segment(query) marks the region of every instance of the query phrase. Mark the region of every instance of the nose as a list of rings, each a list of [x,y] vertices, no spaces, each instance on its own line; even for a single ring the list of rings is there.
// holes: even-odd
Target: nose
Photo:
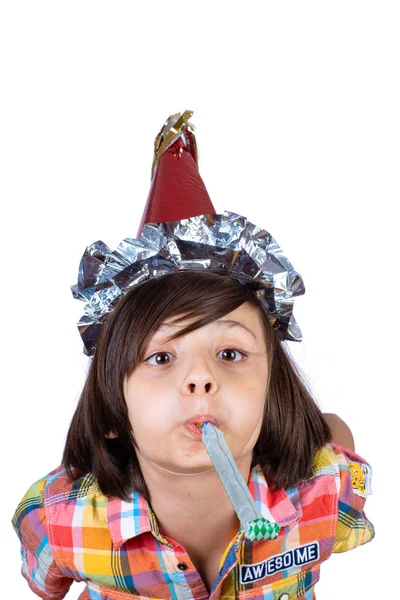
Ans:
[[[190,394],[194,394],[201,395],[205,393],[211,395],[215,394],[218,388],[217,380],[215,378],[209,366],[205,360],[200,358],[197,358],[192,361],[182,382],[182,393],[187,395]]]

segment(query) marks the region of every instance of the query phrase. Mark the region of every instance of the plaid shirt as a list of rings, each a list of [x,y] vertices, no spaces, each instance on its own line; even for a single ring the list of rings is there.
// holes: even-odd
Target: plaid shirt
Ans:
[[[329,558],[332,552],[344,552],[371,541],[376,533],[363,511],[366,498],[371,492],[371,468],[362,457],[333,443],[323,447],[315,456],[313,477],[296,487],[270,492],[259,464],[250,471],[248,486],[262,516],[282,526],[276,540],[249,542],[241,527],[222,557],[219,571],[210,594],[185,549],[173,540],[164,538],[158,528],[156,517],[142,495],[134,490],[128,502],[102,494],[94,477],[90,473],[71,483],[62,465],[33,484],[25,494],[14,513],[12,524],[20,540],[22,572],[32,591],[44,600],[64,599],[73,581],[83,581],[87,584],[79,600],[177,599],[216,600],[227,598],[262,600],[311,600],[316,598],[314,588],[319,578],[321,563]]]

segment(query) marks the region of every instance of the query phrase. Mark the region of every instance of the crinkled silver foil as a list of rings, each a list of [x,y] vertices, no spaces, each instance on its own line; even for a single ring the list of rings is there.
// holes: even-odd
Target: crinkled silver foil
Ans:
[[[220,273],[252,286],[257,292],[261,305],[268,315],[281,340],[302,341],[301,332],[292,313],[294,297],[306,293],[303,280],[293,267],[271,234],[251,223],[244,217],[226,210],[223,214],[207,214],[167,223],[145,224],[140,239],[125,238],[113,252],[101,241],[94,242],[86,248],[80,263],[77,284],[70,287],[74,298],[85,301],[84,314],[77,325],[84,344],[84,353],[88,356],[93,356],[102,325],[120,298],[136,285],[146,280],[179,270],[206,270]]]

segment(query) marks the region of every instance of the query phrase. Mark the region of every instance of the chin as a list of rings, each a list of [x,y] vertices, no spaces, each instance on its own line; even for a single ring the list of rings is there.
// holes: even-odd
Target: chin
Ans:
[[[212,462],[204,446],[201,450],[197,449],[196,451],[186,451],[176,458],[176,465],[182,468],[199,466],[197,467],[208,467],[213,466]]]

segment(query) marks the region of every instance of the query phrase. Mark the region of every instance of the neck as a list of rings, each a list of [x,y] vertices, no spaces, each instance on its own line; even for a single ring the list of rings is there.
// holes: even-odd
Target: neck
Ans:
[[[193,538],[197,529],[198,535],[208,534],[216,526],[220,532],[225,532],[228,537],[239,528],[240,524],[233,506],[214,468],[206,469],[195,475],[186,476],[166,470],[148,459],[138,452],[138,458],[150,495],[150,502],[152,509],[156,516],[160,531],[176,540],[178,535],[182,541],[186,530]],[[251,452],[250,454],[235,461],[244,480],[248,482],[252,457]]]

